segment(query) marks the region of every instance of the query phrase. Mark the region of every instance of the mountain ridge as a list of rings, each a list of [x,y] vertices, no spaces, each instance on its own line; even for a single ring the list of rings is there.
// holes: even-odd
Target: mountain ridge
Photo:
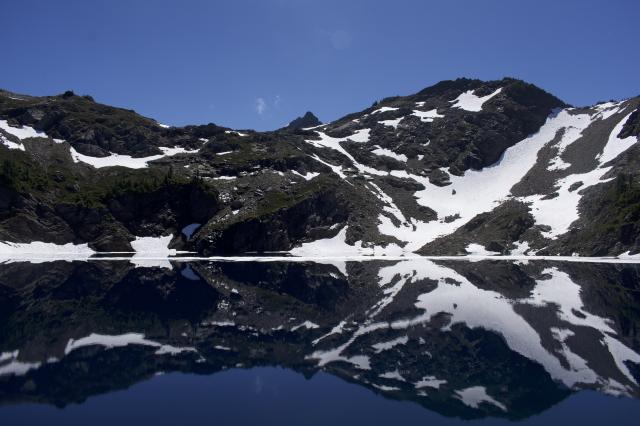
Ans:
[[[134,251],[132,241],[171,235],[171,244],[157,250],[186,249],[209,255],[276,251],[320,255],[325,252],[348,254],[469,254],[478,245],[488,252],[598,256],[640,252],[639,184],[637,171],[640,97],[576,108],[535,86],[513,78],[486,82],[472,79],[445,80],[412,95],[388,97],[363,110],[311,129],[290,127],[268,132],[230,129],[212,124],[169,127],[125,109],[110,107],[71,92],[51,97],[33,97],[0,91],[0,182],[0,241],[22,244],[34,242],[87,244],[94,251]],[[558,209],[567,213],[562,221],[552,213]],[[599,217],[599,210],[608,208],[608,214]],[[189,236],[182,230],[187,227],[194,230]]]

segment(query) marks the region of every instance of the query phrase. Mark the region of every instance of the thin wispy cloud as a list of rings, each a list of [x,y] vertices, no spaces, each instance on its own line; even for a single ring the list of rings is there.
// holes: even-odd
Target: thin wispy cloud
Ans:
[[[352,45],[353,37],[350,31],[343,29],[332,29],[320,28],[315,31],[316,40],[320,45],[329,47],[337,51],[348,50]]]
[[[329,37],[332,47],[337,50],[343,50],[349,48],[351,44],[351,37],[350,33],[344,30],[335,30],[329,33]]]
[[[263,97],[257,97],[255,101],[255,109],[258,114],[261,115],[266,111],[267,107],[267,105]]]
[[[280,105],[282,101],[282,99],[280,95],[276,95],[273,103],[275,108],[279,108]]]

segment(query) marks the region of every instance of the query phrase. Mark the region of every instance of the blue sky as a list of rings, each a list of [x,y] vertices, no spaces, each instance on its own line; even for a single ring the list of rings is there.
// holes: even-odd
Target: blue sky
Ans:
[[[0,88],[36,95],[55,94],[70,89],[80,94],[91,94],[99,102],[130,108],[167,124],[178,125],[212,122],[235,128],[276,129],[310,109],[326,122],[369,106],[374,100],[393,95],[410,94],[439,81],[464,76],[491,80],[509,76],[525,79],[576,105],[640,95],[640,24],[640,0],[554,0],[516,1],[506,0],[374,1],[267,0],[201,1],[62,1],[0,0],[2,48],[0,70]]]

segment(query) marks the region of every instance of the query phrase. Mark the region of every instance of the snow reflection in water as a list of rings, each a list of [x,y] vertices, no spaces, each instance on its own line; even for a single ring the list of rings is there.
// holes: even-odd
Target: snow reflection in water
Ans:
[[[3,402],[38,401],[64,405],[127,386],[165,372],[177,371],[210,374],[229,369],[273,364],[312,374],[321,370],[359,384],[385,396],[415,401],[431,410],[457,417],[500,416],[519,419],[544,410],[577,390],[590,389],[617,396],[639,397],[638,313],[639,267],[634,264],[615,264],[493,260],[473,262],[414,258],[394,261],[252,262],[177,262],[142,268],[125,261],[94,260],[89,262],[12,263],[0,267],[0,398]]]

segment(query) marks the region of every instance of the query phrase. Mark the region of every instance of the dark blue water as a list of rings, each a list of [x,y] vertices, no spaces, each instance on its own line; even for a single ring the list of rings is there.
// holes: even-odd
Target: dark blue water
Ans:
[[[443,417],[414,403],[387,399],[371,391],[321,372],[307,381],[301,374],[286,369],[267,367],[247,370],[236,369],[211,376],[176,374],[162,375],[133,386],[129,389],[89,398],[86,402],[61,409],[49,406],[31,404],[5,407],[0,410],[0,422],[4,425],[99,425],[138,424],[171,425],[186,424],[247,425],[431,425],[447,425],[460,424],[461,420]],[[571,424],[584,425],[635,425],[640,415],[640,402],[630,399],[609,397],[592,391],[582,391],[543,412],[518,423],[530,425]],[[471,423],[486,425],[512,424],[508,420],[485,418]]]

